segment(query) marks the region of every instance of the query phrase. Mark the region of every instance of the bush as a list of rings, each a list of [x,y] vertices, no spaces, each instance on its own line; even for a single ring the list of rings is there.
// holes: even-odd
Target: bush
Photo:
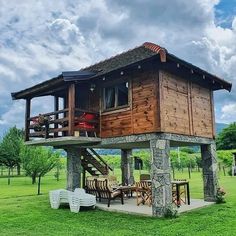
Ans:
[[[177,218],[178,216],[178,211],[171,206],[167,208],[165,213],[164,216],[166,218],[171,218],[169,219],[173,218]]]
[[[219,204],[227,202],[225,201],[225,197],[224,197],[226,193],[223,188],[217,188],[216,199],[216,203]]]

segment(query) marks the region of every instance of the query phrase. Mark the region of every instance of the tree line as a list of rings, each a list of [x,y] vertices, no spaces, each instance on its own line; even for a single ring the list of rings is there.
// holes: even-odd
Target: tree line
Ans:
[[[23,130],[18,129],[15,127],[11,127],[8,131],[3,137],[0,143],[0,166],[7,168],[8,172],[8,186],[11,182],[11,172],[13,168],[16,168],[19,176],[22,168],[25,172],[25,175],[31,177],[32,181],[32,185],[36,183],[36,179],[38,178],[38,194],[40,194],[40,190],[41,178],[51,170],[55,167],[61,167],[60,158],[60,153],[56,152],[52,149],[43,147],[29,146],[25,145],[23,139],[24,141],[24,134]],[[59,176],[56,177],[59,178]]]

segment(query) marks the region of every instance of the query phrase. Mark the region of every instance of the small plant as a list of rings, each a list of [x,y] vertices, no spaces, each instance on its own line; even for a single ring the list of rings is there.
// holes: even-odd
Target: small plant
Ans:
[[[35,132],[43,131],[42,130],[42,126],[38,124],[34,124],[33,128]]]
[[[165,212],[164,217],[167,218],[177,218],[178,216],[178,211],[172,207],[168,207]]]
[[[216,199],[216,203],[219,204],[227,202],[225,201],[225,197],[224,197],[226,193],[223,188],[219,188],[221,187],[217,188]]]
[[[38,124],[42,126],[43,125],[44,125],[48,124],[51,119],[50,116],[45,116],[41,114],[39,114],[38,119]]]

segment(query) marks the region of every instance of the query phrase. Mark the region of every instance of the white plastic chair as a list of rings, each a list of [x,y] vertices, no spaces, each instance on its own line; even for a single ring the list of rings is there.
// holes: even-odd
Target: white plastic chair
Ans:
[[[95,207],[96,203],[96,196],[89,194],[85,193],[85,190],[81,188],[76,188],[74,192],[70,192],[69,195],[69,203],[71,212],[78,213],[80,209],[81,206],[86,207],[91,207],[91,206]]]
[[[69,203],[68,196],[70,191],[64,190],[65,189],[60,189],[58,190],[54,190],[49,192],[50,202],[51,208],[56,209],[58,209],[61,203]]]

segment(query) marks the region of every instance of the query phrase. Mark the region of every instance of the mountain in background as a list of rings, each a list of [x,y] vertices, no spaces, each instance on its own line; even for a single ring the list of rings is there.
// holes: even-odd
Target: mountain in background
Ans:
[[[222,130],[222,129],[226,128],[229,124],[221,123],[216,123],[216,127],[215,125],[216,130],[216,134],[219,134]]]

